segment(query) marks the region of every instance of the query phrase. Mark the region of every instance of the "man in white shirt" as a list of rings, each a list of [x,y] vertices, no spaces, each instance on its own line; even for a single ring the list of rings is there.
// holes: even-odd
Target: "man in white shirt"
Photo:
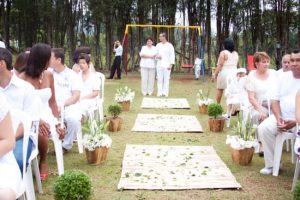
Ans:
[[[277,71],[278,75],[282,74],[284,72],[290,71],[290,56],[292,55],[288,54],[285,54],[282,58],[281,65],[281,69],[280,69]]]
[[[32,121],[39,121],[40,117],[39,113],[41,108],[41,103],[40,98],[36,95],[34,91],[34,87],[29,83],[17,77],[11,70],[13,69],[12,64],[12,56],[10,52],[6,49],[0,47],[0,89],[4,94],[10,106],[14,110],[19,110],[24,112],[30,116]],[[23,134],[24,134],[23,130],[19,131],[19,129],[15,132],[16,144],[14,151],[14,154],[21,169],[22,168],[23,158]],[[38,144],[33,144],[33,142],[37,141],[37,135],[32,134],[28,143],[28,148],[27,157],[27,161],[31,153],[32,145],[36,146]],[[48,131],[45,124],[40,123],[40,131]]]
[[[53,69],[53,74],[55,87],[55,91],[57,104],[59,108],[64,107],[64,118],[67,124],[67,131],[64,138],[63,145],[64,150],[68,151],[72,148],[73,142],[76,137],[77,132],[81,130],[81,122],[82,114],[78,102],[80,98],[81,82],[78,75],[72,70],[64,66],[64,50],[61,48],[53,48],[51,57],[50,61],[50,65]]]
[[[120,79],[121,79],[121,67],[120,69],[122,55],[123,51],[123,48],[119,40],[117,40],[114,44],[114,46],[115,58],[112,66],[111,69],[110,75],[108,79],[113,79],[114,77],[115,72],[117,69],[117,78]]]
[[[265,175],[273,173],[274,150],[275,148],[275,143],[277,134],[283,134],[284,132],[291,131],[295,128],[296,123],[295,116],[295,99],[297,91],[300,89],[300,50],[295,50],[291,55],[290,64],[291,70],[282,74],[277,82],[277,84],[274,88],[274,91],[271,98],[271,105],[273,113],[258,126],[258,134],[261,139],[264,150],[265,168],[261,169],[260,173]]]
[[[160,43],[158,43],[156,47],[157,51],[157,54],[155,58],[157,59],[157,86],[158,90],[157,92],[157,96],[163,96],[168,97],[169,93],[169,83],[172,66],[175,64],[175,53],[173,45],[167,41],[166,37],[166,33],[161,33],[159,36]]]

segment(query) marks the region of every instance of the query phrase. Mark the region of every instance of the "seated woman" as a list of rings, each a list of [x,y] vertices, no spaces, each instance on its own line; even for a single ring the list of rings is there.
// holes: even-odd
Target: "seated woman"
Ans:
[[[11,118],[8,110],[8,106],[5,99],[4,95],[0,92],[0,178],[0,200],[14,200],[20,195],[18,193],[21,187],[22,180],[21,178],[21,174],[14,156],[12,152],[15,144],[14,134],[13,131]]]
[[[90,57],[86,54],[80,54],[78,59],[78,63],[79,65],[81,70],[81,74],[82,86],[80,98],[80,105],[84,116],[87,116],[87,112],[94,109],[96,105],[96,99],[99,94],[100,86],[100,80],[96,73],[92,72],[89,67],[90,59]]]
[[[90,58],[91,56],[91,51],[90,47],[87,47],[83,46],[85,47],[80,47],[75,50],[73,58],[74,65],[72,66],[72,70],[76,72],[77,73],[79,73],[81,71],[80,67],[78,63],[78,59],[81,53],[82,54],[87,54]],[[92,62],[90,62],[89,65],[89,67],[92,72],[96,72],[94,66]]]
[[[269,69],[270,57],[264,52],[256,52],[253,58],[254,66],[256,70],[251,71],[248,76],[245,86],[248,93],[249,102],[252,104],[251,110],[251,114],[252,122],[257,125],[263,121],[268,115],[268,110],[269,100],[271,89],[272,84],[276,83],[276,71],[272,69]]]
[[[228,81],[227,79],[228,84],[226,89],[225,90],[227,109],[226,118],[230,118],[232,114],[233,115],[234,115],[239,112],[240,106],[240,105],[244,105],[248,98],[244,85],[246,78],[246,69],[244,68],[238,68],[237,73],[236,71],[236,76],[228,77],[227,76]]]
[[[34,86],[36,93],[40,98],[42,102],[43,109],[41,111],[41,117],[39,134],[38,139],[38,147],[40,155],[40,161],[39,166],[41,179],[43,180],[47,179],[48,175],[47,157],[49,137],[51,133],[53,137],[59,137],[59,139],[63,139],[64,135],[64,131],[61,127],[58,118],[59,118],[59,114],[56,101],[54,89],[54,81],[53,76],[47,69],[49,65],[51,56],[51,50],[50,46],[42,43],[38,43],[32,47],[29,56],[27,64],[24,72],[20,74],[20,78],[30,83]]]
[[[268,117],[270,108],[269,109],[271,87],[276,81],[276,71],[272,69],[269,69],[270,57],[264,52],[255,52],[253,59],[254,67],[257,69],[251,71],[248,76],[245,85],[245,87],[248,93],[248,98],[251,105],[250,112],[251,119],[252,123],[257,125],[261,123],[265,119]],[[262,155],[262,151],[260,148],[260,155]],[[260,141],[259,137],[257,141]]]

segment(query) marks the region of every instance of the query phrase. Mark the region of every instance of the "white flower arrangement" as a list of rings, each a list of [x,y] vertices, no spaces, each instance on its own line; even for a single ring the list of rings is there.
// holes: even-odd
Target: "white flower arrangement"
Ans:
[[[112,144],[112,139],[106,134],[104,132],[106,129],[107,125],[108,124],[101,121],[92,114],[89,114],[89,117],[86,123],[82,126],[82,130],[84,134],[83,139],[83,146],[87,149],[91,151],[95,150],[98,147],[103,147],[110,148]]]
[[[204,105],[208,106],[208,105],[213,103],[214,102],[212,98],[211,100],[208,96],[209,96],[209,90],[206,92],[204,92],[200,89],[197,93],[198,100],[198,104],[199,106]]]
[[[257,127],[257,126],[252,124],[249,116],[246,122],[242,120],[240,116],[238,116],[238,119],[237,124],[234,128],[234,130],[237,135],[227,135],[226,142],[227,145],[230,145],[230,147],[237,150],[241,150],[247,148],[252,148],[252,147],[256,149],[259,145],[258,141],[254,138],[255,131]]]
[[[119,102],[123,102],[128,101],[132,102],[135,96],[135,92],[127,86],[123,87],[125,88],[121,88],[117,89],[117,91],[115,95],[115,101]]]

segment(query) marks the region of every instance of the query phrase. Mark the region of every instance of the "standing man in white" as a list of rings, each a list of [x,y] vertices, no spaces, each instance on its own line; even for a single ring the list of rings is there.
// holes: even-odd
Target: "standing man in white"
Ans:
[[[161,33],[159,36],[160,43],[158,43],[156,47],[157,50],[157,54],[155,58],[157,59],[157,67],[156,65],[157,71],[157,89],[158,87],[157,96],[159,97],[163,96],[168,97],[169,93],[169,85],[170,75],[172,67],[175,63],[175,53],[173,45],[167,41],[166,37],[166,33]]]
[[[146,41],[147,41],[147,45],[143,46],[140,53],[141,60],[140,63],[142,84],[141,85],[142,94],[145,96],[148,95],[152,95],[153,91],[154,91],[155,73],[155,62],[156,48],[157,47],[153,46],[153,39],[150,37],[148,37]]]

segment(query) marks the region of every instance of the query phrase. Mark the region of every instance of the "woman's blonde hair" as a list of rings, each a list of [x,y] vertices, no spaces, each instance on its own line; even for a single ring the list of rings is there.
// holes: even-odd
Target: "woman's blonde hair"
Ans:
[[[256,52],[253,57],[253,63],[255,68],[257,68],[256,63],[260,62],[261,60],[266,59],[269,61],[270,61],[270,59],[269,55],[265,52]]]

